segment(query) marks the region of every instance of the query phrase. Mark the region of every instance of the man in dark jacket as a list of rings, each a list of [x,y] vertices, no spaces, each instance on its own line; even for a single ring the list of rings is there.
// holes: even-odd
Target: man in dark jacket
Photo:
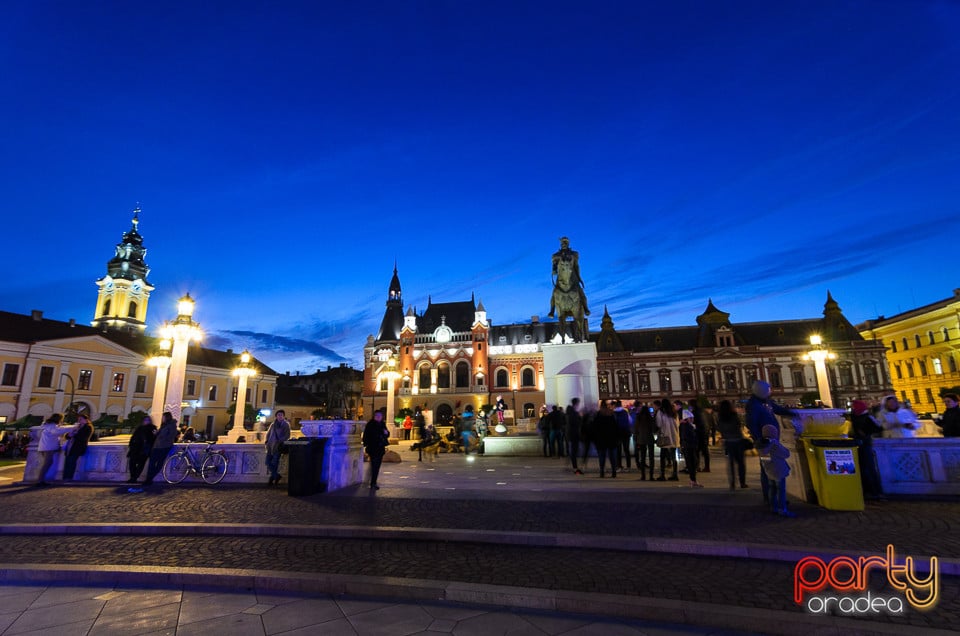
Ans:
[[[957,394],[951,393],[943,395],[943,399],[946,409],[940,419],[940,425],[942,429],[942,433],[944,437],[960,437],[960,406],[958,406],[960,399]]]
[[[881,484],[872,447],[872,440],[875,435],[882,435],[883,429],[870,414],[869,407],[865,401],[855,399],[852,403],[851,433],[853,438],[860,442],[858,453],[862,486],[865,495],[869,498],[876,498],[881,496],[882,492]]]
[[[770,397],[770,384],[758,380],[753,383],[752,394],[746,405],[746,426],[757,448],[761,446],[763,438],[762,430],[765,425],[775,426],[779,431],[780,425],[776,415],[784,415],[793,416],[792,411],[775,403]],[[761,488],[765,504],[769,504],[769,485],[768,478],[761,464],[760,471]]]
[[[386,425],[383,412],[378,410],[374,412],[373,417],[365,426],[362,437],[362,443],[370,460],[370,478],[369,487],[373,490],[379,490],[377,482],[383,458],[389,442],[389,432]]]
[[[154,478],[162,469],[165,461],[178,437],[179,433],[176,419],[174,419],[171,412],[163,412],[161,425],[158,431],[152,448],[150,454],[150,460],[146,478],[142,485],[146,486],[151,485]]]
[[[601,478],[605,477],[605,458],[610,459],[612,478],[617,476],[617,450],[619,442],[619,436],[617,424],[613,410],[609,408],[607,401],[602,400],[594,420],[593,435],[598,454]]]
[[[157,432],[157,428],[150,415],[146,415],[143,419],[141,424],[136,428],[129,441],[127,455],[129,462],[130,477],[126,482],[131,483],[137,482],[148,460]]]
[[[565,451],[564,435],[566,426],[566,420],[564,412],[559,405],[554,405],[548,417],[550,432],[549,434],[551,455],[555,455],[559,457],[564,457]]]

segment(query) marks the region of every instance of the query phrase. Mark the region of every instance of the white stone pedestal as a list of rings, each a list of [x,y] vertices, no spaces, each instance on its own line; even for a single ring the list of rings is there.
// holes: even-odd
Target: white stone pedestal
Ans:
[[[548,407],[555,404],[564,409],[574,397],[580,397],[581,409],[596,410],[599,401],[598,374],[596,360],[596,347],[593,342],[565,344],[542,344],[544,365],[545,401]]]

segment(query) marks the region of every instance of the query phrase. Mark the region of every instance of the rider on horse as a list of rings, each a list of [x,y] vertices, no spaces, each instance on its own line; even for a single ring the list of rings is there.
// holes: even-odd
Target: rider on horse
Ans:
[[[584,285],[580,276],[579,265],[579,255],[577,251],[570,249],[569,244],[569,239],[566,237],[561,237],[561,249],[554,253],[552,257],[552,279],[556,290],[558,286],[558,266],[562,261],[569,264],[571,268],[571,278],[570,282],[577,290],[584,316],[590,315],[584,290]],[[548,316],[555,317],[555,302],[551,298],[551,307]]]

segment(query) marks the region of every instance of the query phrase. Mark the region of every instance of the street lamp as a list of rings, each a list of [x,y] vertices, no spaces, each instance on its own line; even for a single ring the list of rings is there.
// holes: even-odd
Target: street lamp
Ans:
[[[235,405],[235,410],[232,428],[226,434],[226,441],[229,443],[237,443],[240,435],[245,433],[244,422],[245,418],[247,379],[258,373],[251,363],[252,358],[249,352],[245,350],[240,356],[240,362],[238,366],[232,370],[232,374],[238,378],[237,397]]]
[[[162,337],[173,341],[168,387],[165,395],[163,411],[169,411],[175,419],[179,420],[181,415],[183,392],[187,359],[188,347],[191,340],[198,341],[203,337],[199,325],[192,320],[195,303],[188,293],[178,301],[178,315],[175,321],[166,323],[160,332]]]
[[[513,394],[513,400],[514,422],[515,428],[518,424],[518,417],[517,398],[517,394],[518,386],[515,380],[512,386]]]
[[[61,394],[57,396],[57,403],[54,408],[55,412],[59,412],[62,408],[62,393],[63,393],[62,382],[63,378],[70,380],[71,390],[70,402],[66,410],[68,415],[72,414],[74,408],[75,398],[75,383],[71,375],[67,373],[61,373],[59,385],[57,390],[57,394]]]
[[[171,351],[172,343],[170,339],[164,338],[159,341],[156,354],[151,357],[147,360],[147,364],[156,368],[156,375],[151,410],[151,417],[154,422],[160,422],[162,416],[168,373],[171,363]]]
[[[836,360],[836,354],[828,350],[824,344],[820,335],[815,334],[810,336],[811,350],[803,356],[803,360],[810,360],[814,361],[817,379],[817,384],[821,402],[829,408],[832,408],[832,400],[825,360]]]
[[[390,355],[386,363],[387,369],[385,373],[387,380],[387,400],[385,421],[391,426],[395,426],[394,417],[395,419],[395,383],[399,374],[396,369],[397,363],[396,355]]]

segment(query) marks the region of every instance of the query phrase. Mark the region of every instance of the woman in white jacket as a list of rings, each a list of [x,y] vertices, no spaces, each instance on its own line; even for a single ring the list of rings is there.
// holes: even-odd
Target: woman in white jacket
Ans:
[[[46,476],[61,448],[60,439],[63,435],[75,431],[77,426],[60,426],[62,418],[61,414],[52,414],[41,426],[37,449],[42,459],[37,486],[47,486]]]
[[[657,445],[660,450],[660,475],[657,481],[665,481],[665,464],[672,464],[673,472],[669,480],[678,482],[678,466],[676,451],[679,444],[679,428],[674,407],[668,398],[661,401],[661,407],[656,416],[656,422],[658,429]]]

